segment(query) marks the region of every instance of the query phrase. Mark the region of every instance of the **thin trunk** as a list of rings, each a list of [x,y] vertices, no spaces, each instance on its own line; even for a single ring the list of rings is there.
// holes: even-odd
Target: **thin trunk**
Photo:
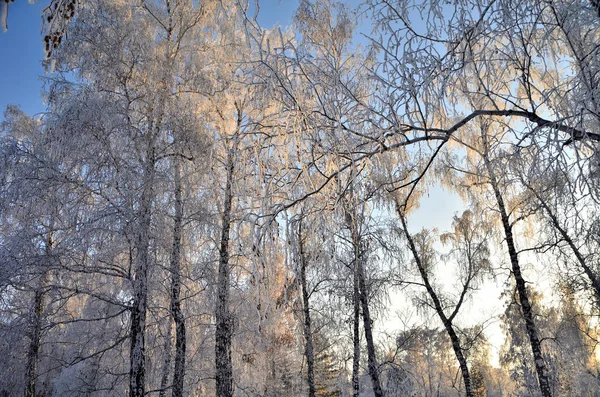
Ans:
[[[47,271],[43,271],[40,277],[39,283],[34,292],[34,296],[32,312],[32,318],[30,335],[30,342],[27,355],[26,374],[26,382],[25,397],[36,397],[36,391],[37,366],[39,358],[39,354],[41,343],[41,334],[44,308],[44,291],[47,281]],[[45,256],[48,261],[51,255],[54,242],[50,231],[45,248]]]
[[[138,234],[136,244],[137,254],[135,260],[135,266],[133,282],[133,304],[131,310],[130,349],[130,384],[129,397],[143,397],[145,393],[145,342],[146,314],[148,295],[148,272],[150,257],[150,235],[153,195],[153,189],[155,170],[155,162],[154,145],[149,143],[144,169],[144,183],[140,202]]]
[[[372,321],[370,315],[368,300],[368,292],[366,286],[363,262],[363,250],[357,217],[356,210],[351,211],[346,207],[346,221],[351,232],[352,241],[354,252],[355,272],[355,276],[358,280],[358,292],[362,312],[364,333],[367,346],[368,371],[370,376],[375,397],[383,397],[383,392],[379,379],[372,328]]]
[[[383,397],[383,391],[381,387],[379,377],[376,359],[374,341],[372,331],[372,323],[368,303],[368,297],[365,280],[364,271],[362,264],[362,259],[358,258],[358,265],[359,285],[364,329],[367,346],[368,364],[368,368],[371,379],[375,397]]]
[[[26,386],[25,397],[36,397],[36,389],[37,367],[41,342],[41,332],[44,307],[44,292],[46,275],[43,274],[39,285],[34,294],[34,298],[32,314],[32,320],[30,336],[30,342],[27,356],[26,373]]]
[[[229,283],[230,279],[229,258],[229,247],[232,199],[232,184],[234,165],[234,154],[233,149],[228,152],[226,183],[222,217],[221,222],[221,234],[219,252],[218,281],[217,290],[217,301],[215,313],[216,321],[215,359],[216,367],[216,395],[220,397],[229,397],[233,396],[233,380],[231,356],[232,322],[229,305]]]
[[[354,349],[353,354],[352,381],[353,393],[353,397],[358,397],[360,393],[359,373],[360,369],[360,325],[360,295],[358,269],[358,261],[354,261],[353,274],[353,345]]]
[[[32,313],[32,322],[31,327],[30,342],[27,356],[26,377],[26,386],[25,397],[36,397],[36,388],[37,366],[39,354],[41,338],[41,325],[44,306],[43,300],[44,295],[42,290],[43,286],[39,286],[34,293],[34,303]]]
[[[484,150],[482,156],[490,179],[490,183],[495,196],[500,214],[512,268],[512,272],[516,283],[520,304],[524,318],[527,332],[532,350],[541,393],[545,397],[551,397],[552,395],[548,373],[542,353],[540,341],[534,319],[534,316],[528,294],[525,281],[522,274],[514,241],[511,225],[504,201],[499,188],[495,173],[487,153],[487,142],[485,134],[483,136]]]
[[[473,397],[472,383],[466,359],[465,359],[458,335],[456,333],[452,322],[445,314],[440,300],[430,282],[429,277],[422,261],[413,239],[409,232],[404,215],[398,202],[395,202],[396,211],[401,221],[409,246],[426,289],[434,304],[434,307],[443,324],[445,329],[451,340],[452,346],[460,368],[465,388],[465,393],[467,397]]]
[[[171,362],[171,344],[172,328],[171,317],[166,318],[167,324],[167,335],[165,336],[164,351],[165,357],[165,361],[162,369],[162,373],[160,385],[159,397],[165,397],[168,386],[168,381],[170,372]]]
[[[355,241],[355,226],[354,217],[356,214],[354,208],[350,206],[348,200],[344,195],[344,190],[340,184],[340,180],[337,178],[338,187],[342,200],[344,221],[348,229],[351,233],[353,253],[353,291],[352,295],[353,311],[353,353],[351,381],[352,387],[352,397],[358,397],[360,394],[360,383],[359,379],[360,371],[361,345],[360,347],[360,324],[361,310],[359,264],[357,259],[360,255],[360,247]],[[348,191],[352,199],[353,192],[350,188]],[[350,177],[353,181],[353,169]]]
[[[182,233],[183,211],[182,194],[181,173],[179,163],[179,159],[175,158],[174,163],[175,201],[174,205],[175,209],[173,236],[173,244],[171,256],[171,311],[175,325],[176,334],[175,349],[175,360],[172,397],[182,397],[183,393],[185,372],[186,348],[186,327],[184,315],[182,311],[180,294],[181,290],[181,251]]]
[[[309,389],[309,397],[315,397],[316,393],[314,371],[314,352],[312,335],[310,311],[309,300],[309,294],[307,286],[306,274],[307,260],[304,249],[304,245],[302,233],[302,218],[299,222],[298,238],[299,242],[300,266],[300,279],[302,291],[304,318],[305,352],[307,363],[307,374]]]

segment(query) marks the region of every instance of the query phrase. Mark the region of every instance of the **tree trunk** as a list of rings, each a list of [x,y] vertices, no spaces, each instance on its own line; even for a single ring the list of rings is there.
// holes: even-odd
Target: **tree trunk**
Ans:
[[[440,300],[431,284],[424,265],[421,260],[419,253],[409,232],[404,215],[398,202],[395,202],[396,211],[401,221],[409,246],[426,289],[434,304],[435,309],[444,326],[445,329],[451,340],[452,346],[460,368],[465,388],[465,393],[467,397],[473,397],[472,383],[467,363],[458,336],[455,331],[451,320],[445,314]]]
[[[145,393],[145,340],[146,316],[148,293],[148,272],[150,257],[150,233],[153,197],[153,188],[155,172],[155,160],[154,145],[150,142],[145,161],[142,193],[140,202],[138,234],[136,244],[137,253],[135,261],[135,268],[133,277],[133,305],[131,309],[130,352],[130,384],[129,397],[143,397]]]
[[[39,286],[34,293],[34,301],[32,313],[32,322],[31,327],[30,342],[27,356],[26,373],[26,386],[25,397],[36,397],[36,388],[37,366],[39,354],[41,338],[41,325],[44,306],[43,300],[44,296],[42,290],[43,286]]]
[[[538,378],[541,394],[545,397],[551,397],[552,395],[548,373],[541,350],[541,345],[534,319],[534,316],[528,294],[525,281],[523,278],[513,237],[512,228],[503,198],[500,191],[493,168],[487,153],[487,141],[484,133],[483,138],[484,144],[483,159],[488,172],[492,189],[495,196],[500,214],[512,268],[512,272],[516,283],[521,309],[524,317],[526,328],[533,354],[534,362]]]
[[[30,342],[27,356],[26,373],[26,386],[25,397],[36,397],[36,389],[37,367],[41,342],[41,332],[44,307],[44,291],[46,280],[46,275],[45,273],[41,275],[41,279],[39,285],[35,291],[32,312],[32,319],[30,335]]]
[[[172,330],[171,317],[166,317],[167,325],[167,334],[165,338],[164,348],[165,360],[162,371],[160,386],[159,397],[165,397],[168,387],[168,381],[170,372],[171,362],[171,338]]]
[[[352,379],[353,397],[358,397],[360,393],[359,370],[360,372],[360,329],[359,331],[360,323],[360,294],[358,268],[358,262],[355,259],[353,269],[353,348],[354,346],[353,355]]]
[[[232,328],[232,321],[229,304],[229,284],[230,280],[229,271],[229,249],[230,229],[232,202],[232,184],[234,165],[234,154],[232,148],[227,155],[227,170],[225,192],[221,225],[222,226],[219,251],[218,279],[217,292],[217,301],[215,313],[216,321],[215,359],[216,369],[216,395],[220,397],[229,397],[233,396],[233,380],[231,356]]]
[[[372,382],[372,386],[375,397],[383,397],[383,392],[379,378],[372,328],[372,321],[370,315],[368,300],[368,292],[366,286],[363,262],[363,250],[356,211],[355,209],[351,211],[346,207],[346,221],[351,232],[352,242],[354,251],[355,273],[355,277],[357,277],[358,285],[360,305],[362,310],[363,324],[367,349],[368,370]]]
[[[48,271],[44,269],[41,273],[38,285],[34,292],[34,297],[32,311],[31,315],[32,317],[30,335],[30,342],[27,355],[26,374],[26,382],[25,397],[36,397],[36,389],[37,367],[39,357],[39,353],[41,345],[41,334],[43,318],[43,313],[45,308],[44,301],[44,294],[47,282]],[[48,238],[45,245],[45,254],[46,260],[50,260],[54,244],[52,232],[49,232]]]
[[[298,241],[299,239],[300,269],[300,279],[302,291],[304,318],[305,351],[307,362],[307,374],[309,389],[309,397],[315,397],[316,393],[314,371],[314,351],[312,335],[309,299],[309,294],[307,286],[306,274],[307,260],[304,249],[304,245],[302,233],[302,217],[299,222]]]
[[[361,263],[362,259],[358,258],[358,269],[359,281],[360,297],[362,310],[364,331],[367,345],[368,364],[368,368],[371,379],[375,397],[383,397],[383,391],[380,384],[375,351],[374,341],[372,331],[372,321],[370,317],[370,313],[368,303],[368,298],[363,267]]]
[[[176,336],[175,347],[175,360],[172,397],[182,397],[183,393],[185,372],[186,348],[186,328],[185,319],[182,311],[180,294],[181,290],[181,248],[182,232],[183,210],[182,195],[181,172],[178,158],[175,158],[174,163],[175,201],[174,205],[175,209],[173,236],[173,244],[171,256],[171,311],[175,325]]]

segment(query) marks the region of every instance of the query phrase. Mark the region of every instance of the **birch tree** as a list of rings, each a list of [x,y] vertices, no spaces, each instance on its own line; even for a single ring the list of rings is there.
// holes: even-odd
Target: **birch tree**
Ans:
[[[131,271],[130,376],[130,395],[143,395],[145,388],[146,315],[149,292],[149,278],[154,265],[151,253],[154,238],[153,223],[155,200],[158,195],[159,163],[171,155],[167,137],[165,109],[174,89],[175,71],[183,65],[175,63],[181,56],[180,48],[187,32],[198,23],[203,10],[186,7],[184,3],[165,3],[163,7],[153,5],[137,8],[128,3],[89,4],[81,10],[81,16],[71,27],[71,38],[61,49],[58,65],[58,71],[77,66],[80,87],[78,91],[80,103],[55,101],[52,105],[57,114],[63,113],[57,124],[63,134],[77,130],[83,125],[95,125],[96,129],[85,138],[97,145],[105,145],[104,169],[89,163],[87,171],[112,172],[113,180],[107,180],[103,174],[97,174],[102,182],[96,190],[106,188],[111,189],[100,193],[100,199],[106,200],[119,213],[123,214],[128,223],[138,225],[129,230],[133,251],[133,267]],[[60,92],[65,87],[77,87],[59,78],[52,89],[58,99],[64,91]],[[98,117],[90,112],[89,106],[92,102],[108,111]],[[128,149],[118,154],[110,145],[120,142]],[[107,132],[111,137],[112,142],[107,141]]]
[[[454,216],[454,231],[441,236],[442,241],[452,241],[456,250],[461,253],[457,259],[462,262],[460,268],[461,278],[458,299],[451,303],[442,295],[435,291],[431,278],[433,268],[434,254],[431,244],[431,239],[425,231],[414,237],[409,233],[405,216],[398,202],[395,209],[401,222],[403,232],[407,239],[409,248],[412,253],[422,280],[429,296],[433,303],[433,307],[441,321],[451,341],[453,350],[460,368],[465,389],[465,395],[470,397],[475,395],[472,383],[472,378],[466,358],[464,343],[460,340],[454,321],[465,300],[476,286],[477,282],[481,280],[483,273],[490,267],[487,257],[489,253],[486,243],[486,236],[482,234],[482,227],[473,223],[473,213],[465,211],[461,217]],[[446,310],[452,307],[450,314],[446,315]]]

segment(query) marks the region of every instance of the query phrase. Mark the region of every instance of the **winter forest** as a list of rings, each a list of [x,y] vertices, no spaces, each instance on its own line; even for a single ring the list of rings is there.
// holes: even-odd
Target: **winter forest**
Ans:
[[[300,0],[288,26],[264,26],[259,21],[263,0],[52,0],[41,16],[40,46],[46,46],[45,113],[30,116],[15,105],[6,107],[0,126],[0,396],[220,396],[343,396],[600,397],[600,14],[598,0],[368,0],[337,3],[333,0]],[[423,228],[423,216],[452,200],[458,205]],[[10,0],[0,0],[0,25],[10,27]]]

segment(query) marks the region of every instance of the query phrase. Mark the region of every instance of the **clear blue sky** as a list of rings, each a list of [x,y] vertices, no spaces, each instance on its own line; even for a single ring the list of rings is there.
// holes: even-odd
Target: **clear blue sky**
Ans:
[[[41,12],[50,1],[44,0],[31,4],[24,0],[19,0],[9,5],[8,16],[8,31],[4,33],[0,30],[0,114],[3,113],[7,104],[18,104],[26,112],[32,115],[44,110],[41,94],[42,82],[40,78],[45,72],[41,64],[44,57],[41,29]],[[4,118],[0,115],[0,119]]]
[[[8,104],[17,104],[27,113],[33,115],[44,111],[45,107],[42,98],[42,90],[44,70],[42,63],[44,56],[41,29],[41,12],[49,4],[49,0],[41,0],[33,4],[23,0],[18,0],[9,5],[8,24],[8,31],[4,33],[0,31],[0,121],[4,110]],[[260,0],[260,7],[259,22],[267,28],[276,24],[283,26],[288,25],[298,4],[298,0]]]

